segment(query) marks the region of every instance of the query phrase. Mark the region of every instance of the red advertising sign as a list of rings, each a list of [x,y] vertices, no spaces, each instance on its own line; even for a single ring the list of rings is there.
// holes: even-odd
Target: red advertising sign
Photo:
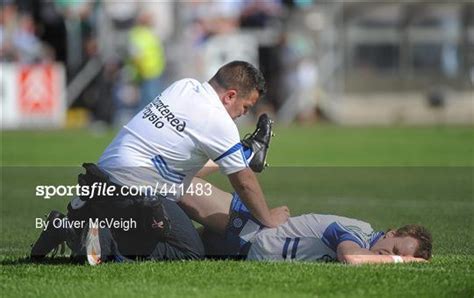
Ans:
[[[58,85],[57,71],[54,71],[53,65],[38,65],[36,66],[23,66],[19,68],[18,77],[18,92],[19,108],[21,113],[26,116],[45,116],[52,115],[57,108],[60,95],[57,87]]]

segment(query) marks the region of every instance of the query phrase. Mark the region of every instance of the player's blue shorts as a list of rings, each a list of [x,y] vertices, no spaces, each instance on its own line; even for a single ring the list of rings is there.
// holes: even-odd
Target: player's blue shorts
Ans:
[[[226,246],[237,256],[246,256],[250,246],[249,240],[253,235],[264,227],[250,212],[241,200],[237,193],[233,193],[230,211],[230,219],[226,229],[225,236]]]

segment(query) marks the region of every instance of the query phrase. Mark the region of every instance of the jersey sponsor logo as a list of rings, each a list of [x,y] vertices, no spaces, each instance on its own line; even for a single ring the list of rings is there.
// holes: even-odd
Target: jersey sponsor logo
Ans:
[[[162,128],[165,124],[165,121],[170,124],[173,128],[179,132],[183,132],[186,126],[186,122],[177,118],[170,109],[169,105],[165,105],[160,99],[160,97],[158,97],[145,108],[143,112],[142,118],[146,119],[158,129]]]

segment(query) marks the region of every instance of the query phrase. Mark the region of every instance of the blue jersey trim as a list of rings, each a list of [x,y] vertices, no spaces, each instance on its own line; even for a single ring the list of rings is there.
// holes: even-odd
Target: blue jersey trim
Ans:
[[[285,259],[287,258],[288,251],[289,245],[292,239],[293,238],[286,238],[283,248],[282,254],[282,258]]]
[[[365,247],[364,244],[365,241],[363,239],[358,232],[353,230],[349,230],[348,228],[341,224],[340,223],[340,227],[345,231],[356,238],[358,240],[358,244],[363,248]]]
[[[184,174],[183,176],[179,176],[175,174],[168,172],[166,169],[157,157],[151,159],[155,167],[158,171],[161,176],[165,179],[171,182],[178,183],[182,183],[182,182],[184,178]]]
[[[336,222],[334,222],[327,227],[323,234],[322,241],[331,249],[335,252],[337,251],[337,247],[341,242],[346,241],[352,241],[358,244],[361,248],[365,247],[361,239],[354,234],[344,228],[343,226]]]
[[[237,151],[241,149],[242,148],[242,144],[239,142],[233,146],[228,150],[215,159],[214,158],[214,162],[215,162]]]
[[[298,237],[294,240],[292,248],[291,259],[295,259],[298,246],[300,239],[300,237]]]
[[[247,159],[243,150],[241,146],[240,150],[242,157],[243,160],[247,168],[249,166],[248,163]]]
[[[154,158],[156,158],[158,162],[162,164],[164,166],[165,170],[168,174],[171,174],[180,178],[184,178],[185,176],[185,175],[174,170],[170,169],[165,161],[162,156],[158,155]]]
[[[158,171],[159,174],[165,179],[171,182],[177,183],[181,183],[183,181],[170,177],[172,176],[167,176],[160,167],[160,166],[156,160],[154,159],[152,159],[153,164],[154,162],[155,167]]]
[[[251,148],[244,146],[243,145],[242,150],[244,154],[245,159],[248,160],[251,156],[253,152]]]
[[[165,178],[169,178],[180,181],[180,182],[183,180],[184,176],[180,176],[168,171],[160,160],[155,157],[155,158],[151,160],[153,161],[155,166]]]

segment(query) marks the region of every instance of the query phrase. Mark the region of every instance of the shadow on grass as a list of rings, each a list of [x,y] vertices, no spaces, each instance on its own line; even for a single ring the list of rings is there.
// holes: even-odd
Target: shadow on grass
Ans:
[[[29,265],[33,264],[38,265],[63,265],[67,264],[74,265],[81,265],[85,263],[74,259],[73,259],[69,257],[64,257],[46,258],[41,260],[37,260],[33,259],[30,257],[22,257],[24,258],[0,260],[0,264],[3,266],[8,266]]]

